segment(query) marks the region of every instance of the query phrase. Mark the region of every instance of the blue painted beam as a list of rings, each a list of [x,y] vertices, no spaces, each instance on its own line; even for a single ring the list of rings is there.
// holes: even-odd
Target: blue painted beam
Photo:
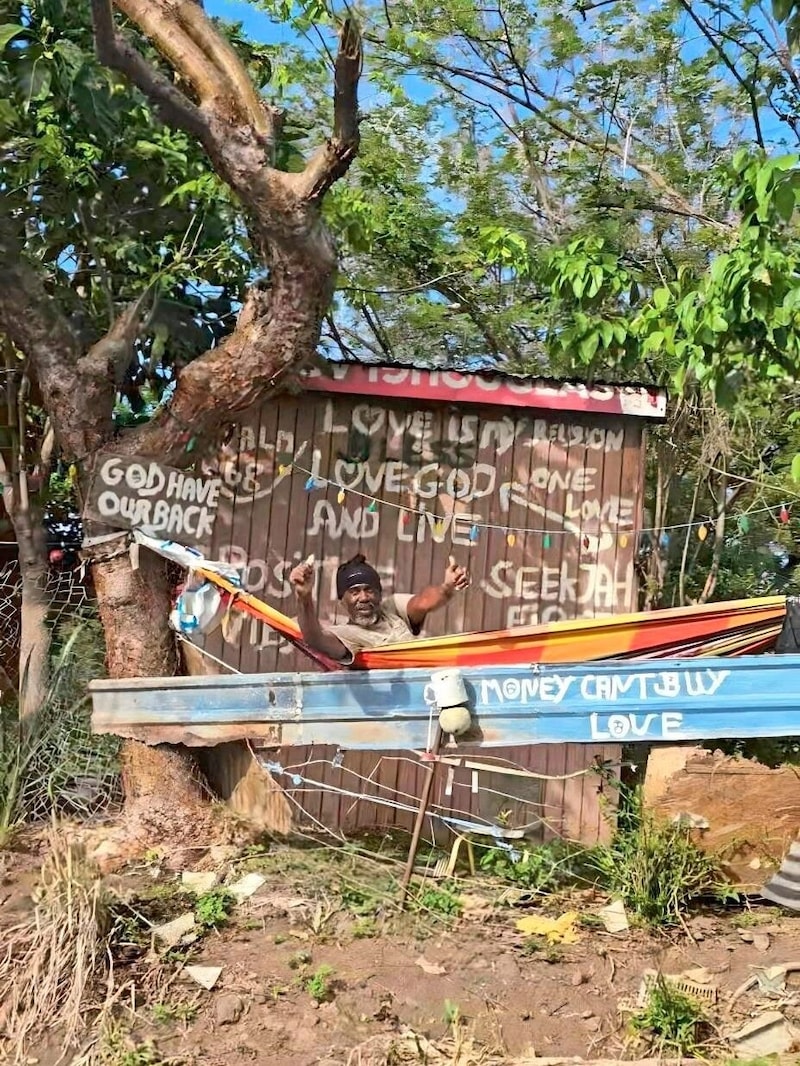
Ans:
[[[464,740],[484,747],[539,743],[664,742],[741,737],[800,736],[800,656],[753,656],[730,659],[633,660],[559,666],[465,668],[461,672],[469,692],[474,729]],[[160,743],[212,744],[245,737],[262,744],[332,744],[351,749],[424,748],[437,720],[428,670],[242,675],[92,681],[93,730]]]

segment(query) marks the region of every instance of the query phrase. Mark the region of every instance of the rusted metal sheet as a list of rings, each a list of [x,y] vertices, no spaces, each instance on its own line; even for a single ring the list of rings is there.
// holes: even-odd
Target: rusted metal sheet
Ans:
[[[489,666],[461,668],[472,717],[472,729],[463,739],[484,747],[554,743],[646,743],[731,737],[795,735],[800,712],[795,683],[800,657],[788,656],[610,661],[558,666]],[[249,736],[263,744],[337,744],[344,749],[426,748],[438,712],[429,670],[380,671],[108,680],[91,682],[94,731],[125,735],[126,728],[217,727],[222,739],[235,739],[249,723]],[[237,731],[226,738],[226,725]]]
[[[295,610],[287,575],[296,562],[312,553],[320,563],[317,592],[323,619],[339,620],[334,576],[339,562],[362,550],[382,574],[386,590],[413,591],[441,578],[450,554],[470,566],[473,588],[429,620],[428,633],[490,630],[513,625],[616,613],[635,607],[634,557],[640,510],[642,421],[584,416],[580,422],[503,408],[457,409],[449,405],[420,406],[397,400],[377,406],[373,400],[317,395],[282,399],[266,407],[243,427],[219,462],[224,492],[212,548],[215,557],[246,565],[245,587],[290,614]],[[207,648],[235,668],[248,673],[307,668],[307,660],[261,622],[246,620],[239,631],[210,637]]]

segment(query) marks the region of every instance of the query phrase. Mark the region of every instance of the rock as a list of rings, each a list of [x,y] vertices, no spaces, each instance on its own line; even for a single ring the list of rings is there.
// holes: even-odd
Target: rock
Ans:
[[[798,1034],[779,1011],[767,1011],[729,1037],[730,1042],[738,1056],[748,1058],[759,1058],[789,1051]]]
[[[740,939],[745,943],[752,944],[754,941],[754,934],[750,930],[744,929],[740,929],[739,932]]]
[[[572,974],[570,979],[573,986],[579,986],[583,984],[587,981],[586,975],[580,972],[577,972]]]
[[[765,952],[770,948],[770,938],[768,934],[761,932],[753,934],[753,945],[758,951]]]
[[[195,965],[186,967],[184,973],[202,987],[209,991],[213,989],[217,982],[222,972],[222,967],[214,966],[204,966]]]
[[[195,928],[195,918],[193,912],[186,912],[171,921],[158,926],[154,927],[153,932],[156,937],[163,941],[170,947],[174,947],[182,943],[187,943],[190,939],[195,939],[193,932]]]
[[[251,872],[245,875],[238,881],[225,887],[236,899],[240,903],[254,895],[254,893],[266,883],[266,878],[258,873]]]
[[[590,1010],[585,1010],[587,1011],[582,1012],[581,1017],[583,1020],[594,1018],[594,1012]]]
[[[443,975],[447,972],[445,967],[435,963],[431,962],[422,955],[415,960],[415,964],[427,974],[432,975]]]
[[[619,899],[613,901],[608,905],[597,912],[598,916],[602,921],[607,932],[612,933],[626,932],[629,928],[629,924],[623,901]]]
[[[214,888],[220,878],[216,871],[183,871],[181,874],[181,883],[183,887],[199,895],[209,891]]]
[[[244,1011],[244,1004],[240,996],[231,993],[220,996],[215,1002],[214,1009],[215,1021],[218,1026],[236,1024],[241,1017]]]

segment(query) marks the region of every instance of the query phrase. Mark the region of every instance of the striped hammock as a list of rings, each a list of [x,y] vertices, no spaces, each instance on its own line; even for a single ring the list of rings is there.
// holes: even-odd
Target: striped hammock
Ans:
[[[786,597],[768,597],[687,607],[514,628],[487,632],[431,637],[383,646],[356,654],[353,666],[363,669],[399,669],[581,662],[604,659],[733,656],[762,652],[774,645],[786,618],[787,602]],[[344,669],[341,665],[307,646],[296,622],[214,571],[198,567],[196,571],[232,597],[230,606],[264,622],[328,670]]]

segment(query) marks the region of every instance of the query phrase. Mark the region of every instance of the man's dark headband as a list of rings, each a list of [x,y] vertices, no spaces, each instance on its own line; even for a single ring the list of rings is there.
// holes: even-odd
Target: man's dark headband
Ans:
[[[337,595],[340,600],[348,590],[358,586],[368,586],[380,593],[382,589],[380,577],[375,569],[365,561],[356,561],[342,565],[337,572]]]

